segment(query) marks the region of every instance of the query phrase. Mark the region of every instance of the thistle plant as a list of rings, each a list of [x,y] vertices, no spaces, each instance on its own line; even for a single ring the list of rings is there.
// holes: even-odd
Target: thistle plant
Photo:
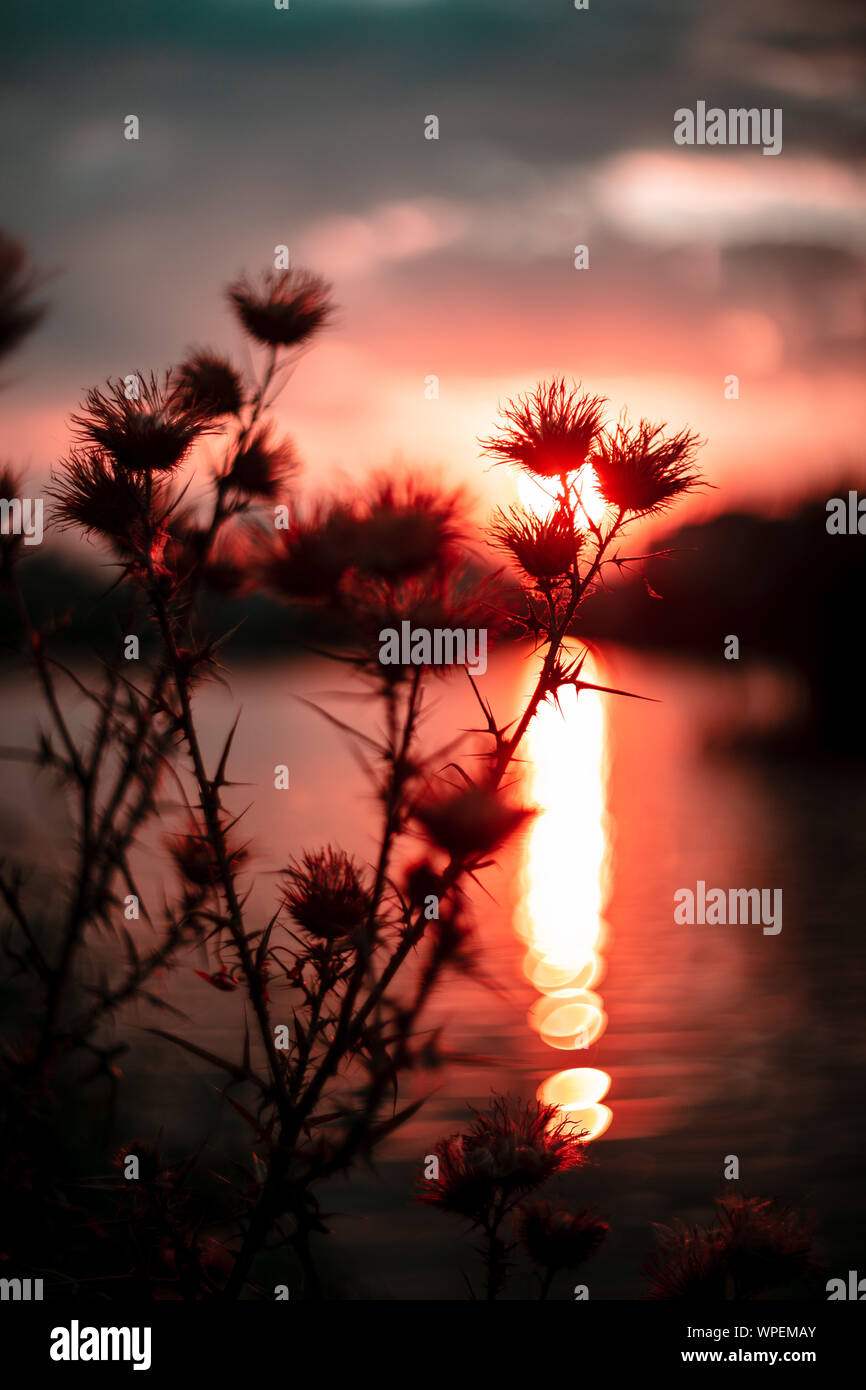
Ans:
[[[650,1297],[657,1300],[744,1301],[770,1296],[772,1292],[803,1280],[819,1269],[813,1249],[813,1233],[810,1223],[801,1214],[773,1200],[731,1194],[717,1199],[715,1219],[707,1225],[690,1227],[679,1221],[669,1226],[656,1226],[657,1248],[648,1258],[644,1270],[650,1282]]]
[[[174,1029],[153,1030],[224,1075],[226,1099],[249,1130],[248,1161],[232,1166],[219,1201],[189,1205],[182,1194],[195,1179],[195,1161],[164,1159],[172,1136],[147,1139],[151,1175],[131,1212],[122,1180],[103,1175],[87,1191],[109,1193],[115,1222],[151,1222],[152,1257],[135,1274],[169,1297],[234,1299],[266,1293],[261,1272],[277,1252],[292,1252],[307,1298],[322,1293],[312,1239],[326,1233],[320,1197],[327,1180],[370,1157],[423,1103],[399,1101],[401,1081],[415,1068],[440,1065],[444,1058],[420,1030],[426,1008],[450,971],[474,968],[470,887],[533,816],[509,785],[525,734],[538,708],[566,688],[587,689],[572,633],[581,603],[605,584],[609,568],[631,563],[620,542],[633,520],[661,510],[698,485],[695,436],[648,424],[606,424],[606,402],[558,379],[505,406],[501,428],[481,446],[494,461],[529,474],[539,486],[540,508],[499,511],[488,536],[499,571],[479,560],[462,496],[396,478],[376,479],[353,495],[302,502],[291,489],[300,461],[269,413],[314,339],[334,318],[331,289],[318,275],[290,270],[231,285],[228,301],[258,360],[250,378],[213,349],[197,348],[173,371],[121,378],[90,390],[71,419],[73,442],[51,481],[52,523],[90,540],[110,562],[128,610],[123,631],[149,638],[139,661],[125,661],[120,634],[90,679],[66,667],[53,650],[51,625],[34,622],[17,571],[22,548],[4,545],[2,581],[18,616],[18,654],[31,665],[47,713],[35,748],[3,750],[54,777],[67,798],[75,828],[76,857],[50,913],[19,865],[3,865],[4,947],[28,1012],[3,1060],[3,1104],[21,1153],[33,1152],[33,1123],[50,1124],[54,1089],[71,1068],[76,1085],[117,1087],[121,1044],[108,1026],[131,999],[164,1007],[159,983],[166,969],[189,969],[237,1002],[238,1051],[216,1056]],[[360,751],[378,806],[377,848],[367,863],[334,844],[288,845],[282,864],[258,867],[235,804],[231,727],[215,760],[205,757],[197,712],[202,686],[225,675],[225,634],[205,630],[201,606],[205,595],[267,593],[309,614],[318,642],[378,703],[381,730],[373,736],[335,720]],[[484,627],[500,642],[529,637],[538,673],[524,707],[497,713],[471,676],[479,729],[443,749],[425,747],[423,717],[430,684],[447,668],[380,661],[380,633],[405,622],[422,629]],[[489,1287],[496,1296],[507,1264],[501,1225],[527,1187],[500,1182],[493,1206],[472,1216],[488,1236]],[[548,1247],[547,1278],[572,1237],[560,1212],[537,1209],[521,1218],[529,1253]],[[0,255],[0,307],[10,311],[0,342],[12,342],[35,320],[18,283],[21,263]],[[158,901],[147,902],[134,871],[136,844],[148,826],[161,834],[166,864]],[[536,1108],[530,1120],[538,1152],[577,1152],[554,1116]],[[254,875],[278,870],[271,912],[261,920],[250,907]],[[68,1196],[56,1174],[33,1175],[33,1198],[57,1211]],[[94,979],[90,947],[98,937],[114,937],[113,967]],[[64,707],[72,687],[93,716],[83,731],[73,728]],[[606,502],[602,519],[593,518],[583,496],[591,478]],[[206,453],[213,460],[207,497],[192,500],[189,483],[204,474]]]
[[[607,1226],[586,1209],[571,1214],[558,1204],[535,1198],[535,1194],[555,1177],[584,1163],[583,1134],[572,1122],[561,1117],[554,1106],[494,1096],[489,1112],[475,1112],[470,1128],[439,1143],[433,1156],[438,1170],[436,1178],[422,1182],[418,1201],[460,1217],[481,1234],[486,1300],[494,1301],[504,1289],[515,1252],[520,1244],[542,1272],[539,1298],[546,1298],[556,1273],[562,1269],[574,1269],[595,1253],[607,1235]]]

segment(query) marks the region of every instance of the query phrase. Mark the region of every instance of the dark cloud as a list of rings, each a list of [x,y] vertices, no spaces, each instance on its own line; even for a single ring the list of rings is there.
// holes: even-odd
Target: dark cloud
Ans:
[[[844,248],[824,245],[781,243],[761,243],[728,248],[722,256],[723,291],[731,304],[759,308],[785,330],[789,360],[804,366],[833,363],[861,366],[866,344],[866,258]]]

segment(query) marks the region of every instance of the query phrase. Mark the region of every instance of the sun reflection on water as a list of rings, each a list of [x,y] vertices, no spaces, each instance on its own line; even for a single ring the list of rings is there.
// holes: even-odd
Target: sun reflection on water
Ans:
[[[527,733],[530,801],[541,809],[529,837],[521,920],[517,929],[529,945],[523,971],[541,996],[529,1012],[528,1023],[550,1047],[559,1051],[583,1052],[601,1037],[608,1023],[602,999],[595,989],[603,974],[603,926],[601,916],[607,861],[605,825],[605,715],[600,694],[568,688],[560,693],[561,712],[548,703],[538,711]],[[554,1074],[539,1087],[539,1099],[555,1105],[594,1139],[606,1132],[613,1112],[601,1102],[611,1084],[608,1073],[591,1067],[574,1067]],[[589,681],[600,680],[589,656],[581,674]]]

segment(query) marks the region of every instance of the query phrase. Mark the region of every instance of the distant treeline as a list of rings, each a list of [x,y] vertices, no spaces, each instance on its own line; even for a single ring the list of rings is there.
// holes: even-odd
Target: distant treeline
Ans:
[[[727,513],[701,524],[682,527],[660,538],[653,549],[674,553],[633,566],[613,590],[589,599],[582,610],[580,631],[589,638],[675,652],[715,662],[721,658],[726,637],[736,635],[743,663],[761,657],[799,670],[809,685],[815,730],[823,742],[843,741],[858,726],[862,709],[860,648],[866,599],[866,536],[828,534],[826,498],[805,502],[795,513],[775,519],[749,513]],[[23,567],[24,588],[37,623],[52,625],[56,641],[84,655],[88,648],[99,651],[128,631],[128,597],[122,585],[113,586],[115,570],[83,566],[47,554],[32,556]],[[234,659],[283,659],[310,647],[351,641],[336,615],[302,604],[290,605],[261,594],[239,598],[209,595],[202,600],[202,630],[232,633],[224,651]],[[17,620],[7,598],[0,596],[0,629],[6,659],[19,640]],[[848,483],[839,487],[838,496],[847,497]],[[146,652],[148,633],[138,632]]]
[[[116,583],[116,567],[85,566],[47,554],[30,557],[19,574],[35,625],[50,631],[52,643],[69,650],[74,648],[83,659],[90,653],[102,653],[127,632],[138,634],[143,654],[155,640],[146,626],[130,625],[130,593],[125,585]],[[282,659],[302,649],[307,643],[338,642],[346,636],[332,618],[324,624],[322,614],[302,605],[289,606],[260,593],[240,598],[207,594],[199,604],[203,632],[231,633],[224,649],[238,659]],[[0,591],[0,659],[7,660],[20,641],[20,630],[16,614],[7,596]]]
[[[809,686],[813,731],[826,744],[849,745],[863,715],[861,644],[866,597],[866,535],[827,533],[827,499],[832,496],[848,497],[848,483],[824,497],[804,503],[795,513],[778,519],[743,513],[725,513],[703,524],[683,527],[664,536],[653,549],[674,551],[669,557],[649,560],[612,592],[589,600],[582,611],[581,631],[590,637],[682,653],[719,662],[727,635],[738,636],[741,662],[762,658],[799,670]]]

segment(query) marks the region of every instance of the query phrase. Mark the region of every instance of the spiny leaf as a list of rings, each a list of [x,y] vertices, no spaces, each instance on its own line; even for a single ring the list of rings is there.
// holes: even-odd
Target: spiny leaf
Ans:
[[[241,713],[240,708],[237,714],[226,739],[218,767],[212,782],[212,785],[217,788],[225,785],[224,776],[228,758]]]

